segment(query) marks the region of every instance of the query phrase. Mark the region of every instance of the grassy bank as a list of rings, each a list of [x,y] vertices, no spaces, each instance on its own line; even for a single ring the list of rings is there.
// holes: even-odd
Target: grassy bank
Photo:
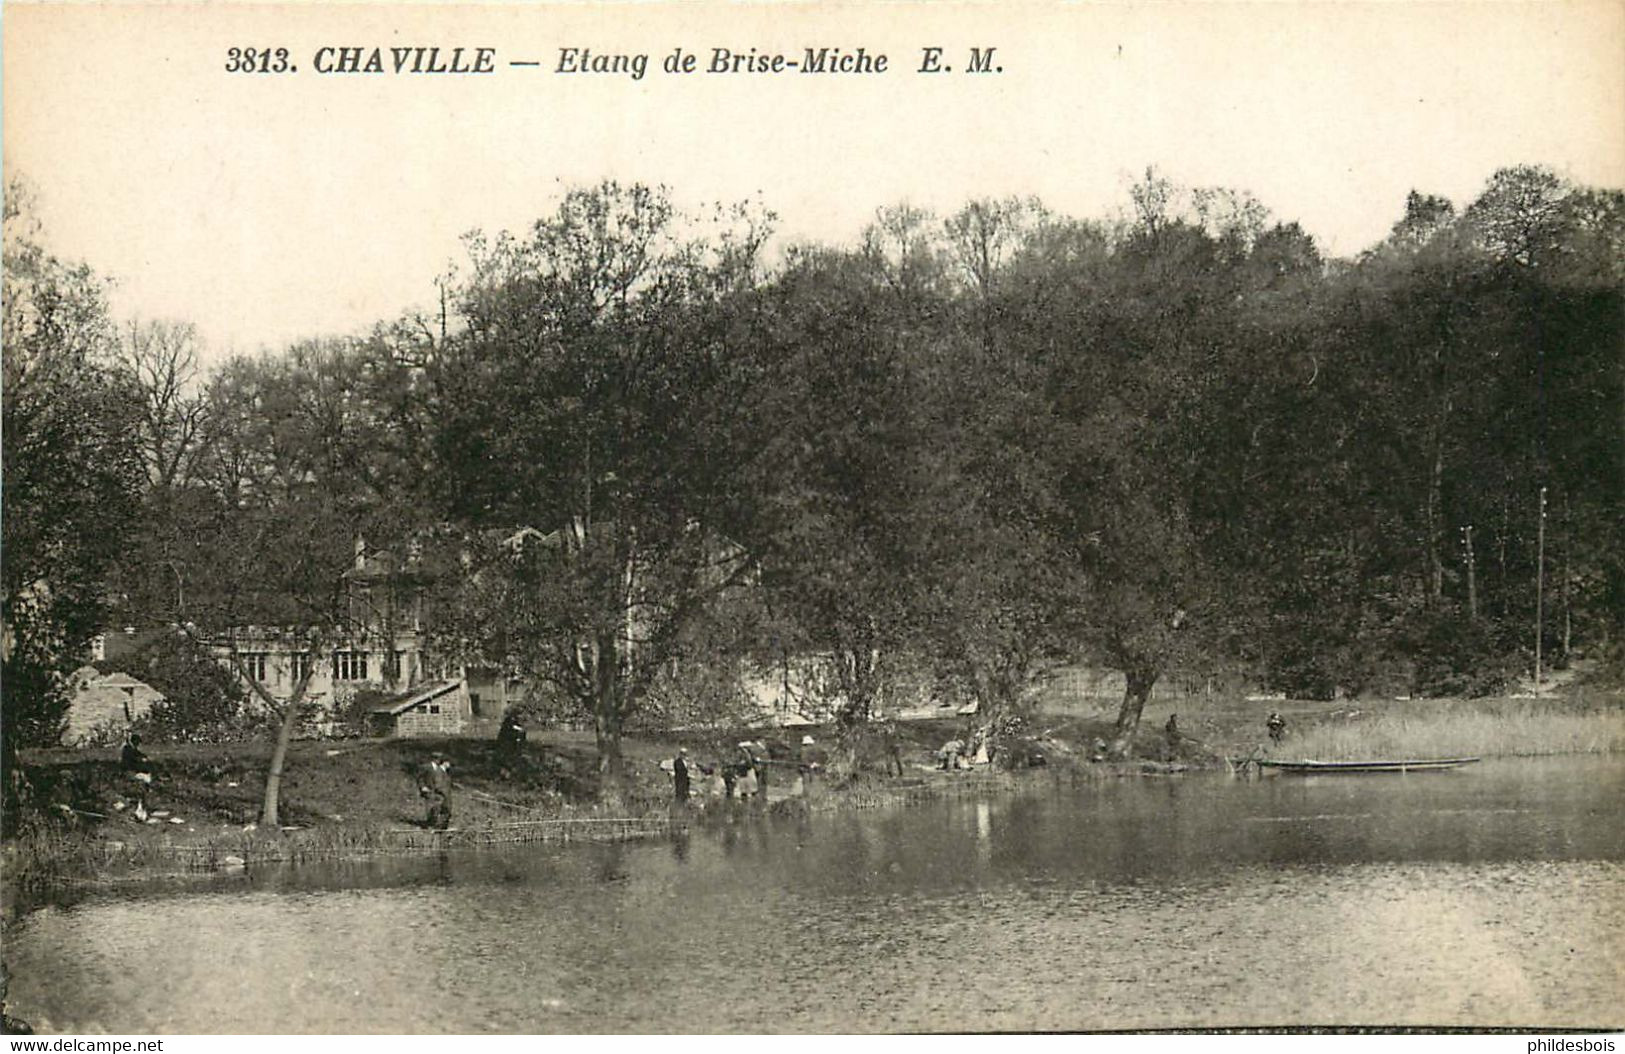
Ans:
[[[1460,756],[1509,757],[1625,752],[1625,711],[1617,708],[1578,711],[1561,703],[1518,699],[1418,701],[1366,710],[1358,708],[1312,725],[1272,751],[1276,756],[1322,760],[1356,760]]]
[[[534,842],[628,839],[663,833],[671,827],[671,778],[659,765],[682,745],[702,765],[735,757],[742,731],[727,731],[628,739],[623,744],[626,778],[617,794],[603,794],[592,736],[559,730],[538,733],[517,752],[503,753],[489,737],[294,743],[284,776],[281,829],[267,830],[256,824],[269,746],[262,744],[156,746],[149,750],[157,778],[148,786],[120,770],[114,749],[25,751],[23,769],[32,787],[29,808],[5,836],[5,914],[10,917],[19,903],[62,884],[364,855]],[[953,734],[941,721],[908,726],[902,745],[909,778],[887,781],[866,776],[845,794],[831,789],[829,778],[812,779],[796,807],[823,810],[844,802],[879,803],[888,792],[903,800],[939,792],[922,785],[954,776],[926,771],[934,748]],[[430,831],[417,790],[417,772],[436,751],[450,758],[454,779],[452,832]],[[769,797],[783,800],[794,778],[801,730],[768,739],[778,763],[768,767]],[[694,809],[675,817],[679,825],[705,819],[703,792]],[[821,743],[830,739],[825,729],[814,729]]]
[[[632,737],[623,744],[627,778],[622,791],[605,802],[590,734],[540,731],[517,754],[502,754],[489,738],[301,742],[291,752],[284,784],[282,829],[266,831],[255,824],[268,747],[260,744],[160,746],[151,751],[159,776],[149,788],[119,770],[115,750],[26,752],[25,771],[33,785],[32,806],[5,842],[5,914],[61,884],[256,866],[269,863],[532,842],[637,838],[663,833],[674,823],[705,825],[739,804],[710,800],[697,777],[694,806],[672,818],[670,777],[659,765],[682,745],[700,765],[732,757],[743,731]],[[1148,706],[1132,760],[1118,763],[1091,763],[1089,743],[1111,735],[1115,701],[1095,700],[1040,716],[1033,730],[1049,763],[1042,770],[937,772],[934,751],[964,731],[963,720],[950,717],[904,722],[898,726],[903,776],[881,775],[887,754],[874,742],[862,775],[843,778],[837,764],[792,799],[789,794],[802,753],[799,730],[765,734],[777,763],[768,768],[768,809],[788,813],[881,807],[948,797],[997,794],[1032,786],[1034,779],[1076,781],[1224,766],[1224,759],[1263,750],[1277,757],[1329,760],[1458,755],[1501,756],[1604,752],[1625,750],[1625,708],[1618,699],[1416,701],[1328,704],[1218,698]],[[453,833],[429,831],[417,793],[416,771],[437,750],[450,758],[455,781]],[[1289,722],[1285,742],[1269,744],[1262,719],[1278,709]],[[1162,729],[1176,708],[1181,735],[1171,742]],[[834,741],[828,729],[812,728],[819,754]]]

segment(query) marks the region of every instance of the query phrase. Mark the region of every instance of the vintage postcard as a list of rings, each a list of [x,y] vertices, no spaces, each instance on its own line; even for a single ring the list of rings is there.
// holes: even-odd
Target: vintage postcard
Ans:
[[[1625,760],[1625,7],[1615,0],[1464,2],[695,3],[7,3],[4,8],[4,953],[6,1030],[64,1035],[925,1034],[1516,1030],[1531,1052],[1625,1025]]]

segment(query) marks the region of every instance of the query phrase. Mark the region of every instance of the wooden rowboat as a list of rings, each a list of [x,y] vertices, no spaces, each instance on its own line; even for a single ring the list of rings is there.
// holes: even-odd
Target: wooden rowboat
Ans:
[[[1273,768],[1285,773],[1298,774],[1344,774],[1436,771],[1452,769],[1480,761],[1477,757],[1355,761],[1326,761],[1304,760],[1296,761],[1257,759],[1256,764],[1264,768]]]

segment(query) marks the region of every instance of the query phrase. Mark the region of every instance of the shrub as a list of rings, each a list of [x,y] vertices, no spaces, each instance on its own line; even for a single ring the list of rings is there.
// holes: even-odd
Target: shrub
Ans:
[[[1412,694],[1419,696],[1485,696],[1501,690],[1512,679],[1518,666],[1517,660],[1499,639],[1492,622],[1470,618],[1451,607],[1413,613],[1402,629],[1397,649],[1412,663]]]
[[[336,730],[345,735],[365,736],[370,734],[371,709],[398,695],[400,693],[380,688],[364,687],[345,694],[341,694],[335,699],[332,716]]]
[[[150,743],[201,742],[228,742],[252,737],[262,731],[270,718],[249,704],[247,691],[235,675],[207,650],[183,634],[163,634],[133,655],[125,668],[165,696],[132,725]]]

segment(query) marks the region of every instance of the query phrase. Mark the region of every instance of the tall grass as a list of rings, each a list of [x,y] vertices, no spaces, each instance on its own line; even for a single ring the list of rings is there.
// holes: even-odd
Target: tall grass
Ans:
[[[1522,756],[1607,753],[1625,750],[1625,710],[1574,712],[1531,701],[1507,700],[1497,704],[1423,704],[1371,714],[1361,714],[1312,726],[1270,751],[1274,756],[1332,761],[1467,756]]]

